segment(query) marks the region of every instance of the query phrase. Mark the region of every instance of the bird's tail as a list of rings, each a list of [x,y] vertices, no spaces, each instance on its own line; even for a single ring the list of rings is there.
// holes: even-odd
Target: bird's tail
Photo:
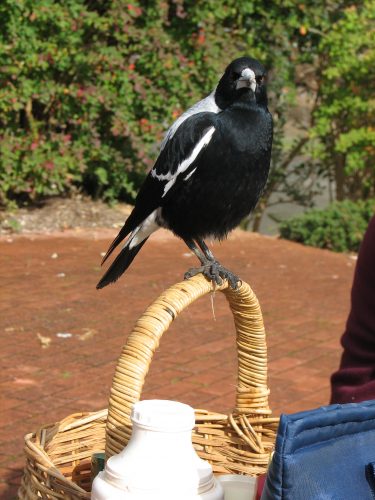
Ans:
[[[133,260],[144,244],[147,241],[148,237],[147,237],[138,244],[133,246],[129,245],[130,241],[128,241],[125,247],[121,251],[101,279],[95,288],[99,289],[103,288],[109,284],[115,282],[126,270],[129,267]]]

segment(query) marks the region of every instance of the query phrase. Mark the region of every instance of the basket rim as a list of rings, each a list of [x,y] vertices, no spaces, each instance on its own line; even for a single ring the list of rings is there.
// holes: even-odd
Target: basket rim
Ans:
[[[60,421],[43,425],[34,432],[27,433],[24,437],[24,450],[27,460],[34,463],[40,471],[45,472],[59,480],[63,483],[68,484],[70,489],[83,496],[88,495],[86,491],[73,481],[65,476],[50,457],[45,447],[51,441],[51,436],[46,443],[46,436],[48,432],[54,437],[74,430],[92,422],[107,419],[108,408],[94,412],[77,412],[69,415]],[[28,468],[26,464],[25,475]],[[21,483],[21,488],[25,487]]]

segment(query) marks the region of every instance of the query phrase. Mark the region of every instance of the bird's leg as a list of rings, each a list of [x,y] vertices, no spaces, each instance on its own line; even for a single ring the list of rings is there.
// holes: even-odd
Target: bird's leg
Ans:
[[[193,251],[200,261],[202,265],[197,268],[190,268],[185,274],[185,279],[188,279],[200,273],[201,273],[209,280],[219,285],[222,285],[223,280],[227,279],[232,289],[237,289],[240,279],[227,269],[222,266],[215,258],[213,254],[202,239],[196,237],[196,241],[201,249],[199,249],[193,240],[184,240],[188,247]]]
[[[184,239],[185,244],[189,247],[189,248],[197,257],[201,263],[203,265],[207,264],[207,260],[208,260],[202,252],[197,246],[193,239]]]
[[[216,262],[216,260],[213,254],[209,248],[208,248],[203,239],[197,238],[196,237],[196,242],[197,242],[199,246],[202,250],[205,256],[208,260]]]

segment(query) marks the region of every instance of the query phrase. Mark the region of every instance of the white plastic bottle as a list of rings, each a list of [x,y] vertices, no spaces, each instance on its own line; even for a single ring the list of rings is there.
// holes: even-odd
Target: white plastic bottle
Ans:
[[[120,454],[113,456],[108,460],[104,471],[100,472],[93,483],[91,500],[224,500],[224,490],[213,474],[211,465],[198,457],[192,444],[191,433],[195,423],[194,409],[182,403],[164,400],[145,400],[135,404],[131,416],[133,427],[132,435],[128,444]]]

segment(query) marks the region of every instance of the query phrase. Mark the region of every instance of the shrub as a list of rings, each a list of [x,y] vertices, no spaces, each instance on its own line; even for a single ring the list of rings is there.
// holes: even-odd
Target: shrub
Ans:
[[[375,207],[375,200],[371,200],[356,202],[347,200],[340,202],[334,202],[325,209],[321,210],[315,209],[309,211],[300,216],[288,220],[281,223],[279,227],[281,238],[287,239],[320,248],[324,248],[339,252],[346,252],[350,251],[357,252],[370,219],[374,215]]]
[[[293,77],[298,50],[311,55],[319,37],[315,32],[307,32],[305,26],[331,26],[331,6],[321,0],[281,2],[238,1],[233,0],[201,2],[176,0],[132,0],[128,3],[121,0],[0,0],[0,204],[7,204],[12,199],[30,201],[42,196],[72,191],[77,186],[94,196],[110,201],[120,198],[131,201],[144,175],[152,165],[165,129],[181,112],[212,89],[228,61],[235,57],[248,53],[262,61],[272,72],[270,95],[293,95],[294,82]],[[274,113],[275,122],[280,112]]]
[[[319,88],[310,136],[315,139],[311,143],[314,159],[330,178],[334,179],[337,200],[348,198],[352,200],[370,199],[375,196],[375,120],[374,85],[369,82],[375,82],[375,38],[374,34],[375,12],[375,4],[373,0],[365,0],[361,2],[355,2],[343,9],[341,18],[333,24],[322,38],[317,51],[321,61],[319,76]]]
[[[77,186],[94,196],[110,201],[121,198],[131,202],[144,175],[152,165],[165,130],[185,108],[213,89],[224,62],[241,53],[246,44],[240,50],[236,43],[243,35],[236,35],[226,28],[225,24],[235,25],[231,8],[236,0],[230,0],[221,9],[215,4],[205,8],[193,5],[187,14],[181,2],[157,0],[153,2],[138,0],[127,3],[120,0],[67,0],[61,3],[54,0],[2,0],[0,8],[0,204],[7,204],[11,200],[33,201],[39,197],[70,192]],[[209,21],[203,22],[204,16],[209,14]]]

